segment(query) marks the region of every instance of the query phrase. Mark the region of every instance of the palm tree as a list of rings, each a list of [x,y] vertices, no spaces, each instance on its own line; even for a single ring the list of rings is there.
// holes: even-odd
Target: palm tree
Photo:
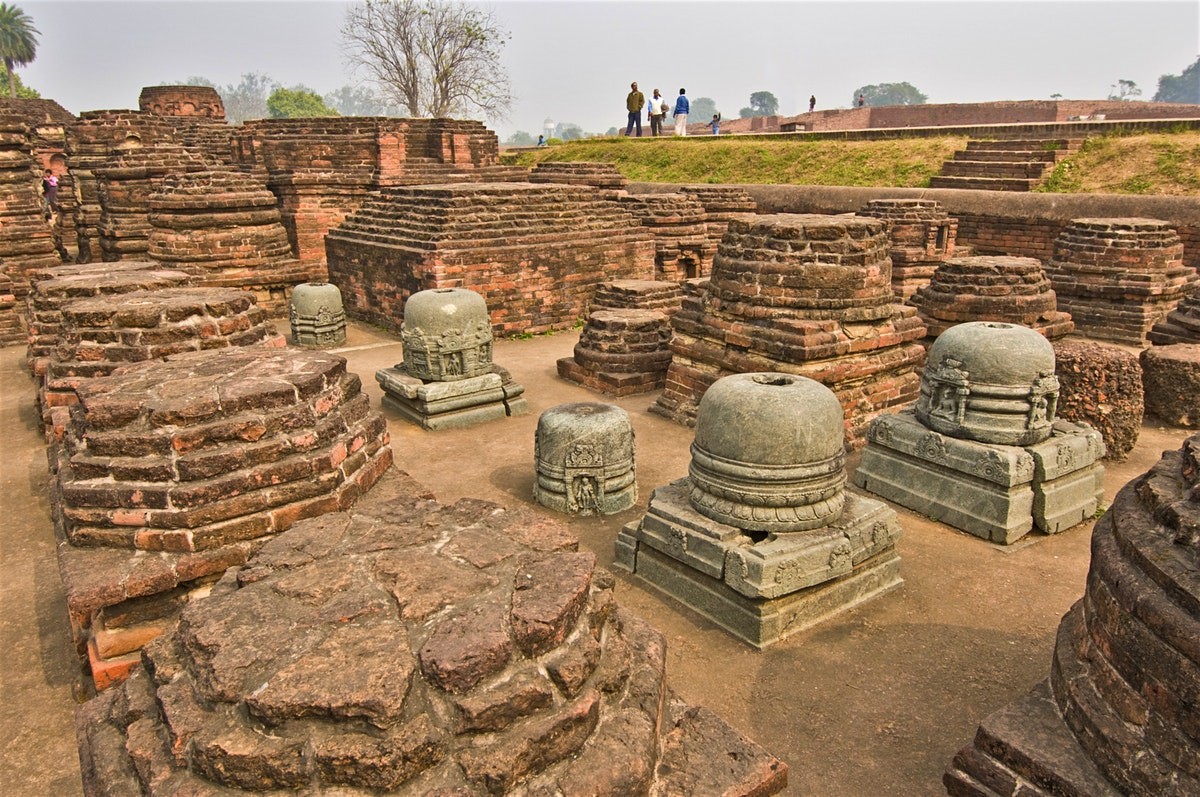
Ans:
[[[32,62],[36,57],[37,39],[39,32],[33,27],[32,20],[25,12],[16,6],[0,1],[0,54],[8,73],[10,96],[16,98],[14,70],[16,66],[24,66]]]

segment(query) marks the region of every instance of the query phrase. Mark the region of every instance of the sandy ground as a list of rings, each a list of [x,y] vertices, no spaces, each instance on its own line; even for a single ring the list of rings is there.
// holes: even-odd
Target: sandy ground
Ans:
[[[1057,621],[1082,594],[1089,560],[1090,523],[1051,537],[1035,534],[1004,549],[898,508],[904,535],[899,543],[904,583],[899,589],[785,640],[766,651],[755,651],[684,607],[618,573],[618,600],[654,623],[668,638],[669,684],[688,701],[709,707],[790,765],[789,795],[942,795],[941,774],[956,750],[969,742],[979,721],[1048,676]],[[72,718],[81,675],[67,639],[65,606],[56,568],[47,502],[45,450],[35,416],[32,380],[24,370],[24,347],[0,349],[0,508],[0,640],[7,655],[0,707],[0,794],[67,797],[81,793]],[[570,521],[582,544],[608,566],[618,528],[641,517],[652,490],[686,474],[692,431],[647,412],[655,393],[611,401],[557,378],[555,361],[571,354],[577,334],[563,333],[526,340],[497,340],[494,357],[525,387],[530,413],[470,429],[431,433],[406,423],[387,411],[397,467],[410,473],[448,503],[467,495],[509,504],[532,504],[533,441],[538,415],[553,406],[576,401],[609,401],[630,412],[637,438],[638,506],[615,516]],[[353,324],[343,353],[379,408],[375,371],[403,359],[396,337]],[[1106,499],[1186,437],[1187,432],[1148,423],[1127,462],[1107,464]]]

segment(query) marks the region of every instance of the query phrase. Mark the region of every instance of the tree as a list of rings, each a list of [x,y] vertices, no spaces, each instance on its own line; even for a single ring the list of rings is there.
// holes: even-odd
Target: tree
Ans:
[[[860,87],[853,92],[851,100],[852,107],[857,107],[860,95],[864,97],[867,105],[874,106],[901,105],[914,105],[925,104],[928,97],[906,81],[901,83],[891,83],[873,84]]]
[[[503,116],[511,106],[512,97],[508,76],[500,64],[500,54],[510,35],[487,13],[468,5],[437,0],[367,0],[348,9],[342,31],[345,54],[350,65],[365,72],[384,95],[405,108],[411,116],[447,117],[452,114],[480,112],[484,115]]]
[[[778,100],[770,91],[759,91],[751,94],[749,107],[742,108],[738,114],[742,118],[769,116],[775,115],[778,111]]]
[[[13,75],[11,84],[15,84],[16,98],[21,99],[37,99],[41,98],[40,92],[24,84],[19,75]],[[9,82],[9,72],[0,64],[0,82]]]
[[[718,113],[717,108],[713,99],[706,97],[700,97],[690,102],[689,118],[694,121],[705,121],[709,120]]]
[[[1117,83],[1110,86],[1110,93],[1107,99],[1115,101],[1130,101],[1142,94],[1141,90],[1133,80],[1119,79]]]
[[[513,146],[533,146],[536,142],[532,135],[524,131],[517,131],[509,137],[505,143]]]
[[[560,137],[563,141],[580,140],[586,137],[586,135],[582,128],[577,125],[571,124],[567,124],[562,126]]]
[[[1153,98],[1154,102],[1168,102],[1200,104],[1200,55],[1195,62],[1183,70],[1180,75],[1162,75],[1159,79],[1156,92]]]
[[[32,19],[15,5],[0,2],[0,54],[8,77],[10,97],[17,98],[17,92],[15,70],[16,66],[24,66],[35,60],[39,31],[33,27]]]
[[[344,116],[387,116],[396,117],[402,115],[402,108],[366,87],[347,85],[325,95],[323,99],[325,105]]]
[[[298,85],[291,88],[278,87],[273,90],[267,100],[268,111],[271,118],[305,118],[338,116],[337,111],[328,108],[316,92],[302,85]]]
[[[225,107],[227,121],[231,124],[237,124],[250,119],[259,119],[267,117],[269,113],[267,102],[268,95],[281,85],[266,75],[259,73],[246,73],[241,76],[241,82],[236,85],[230,84],[218,90]]]

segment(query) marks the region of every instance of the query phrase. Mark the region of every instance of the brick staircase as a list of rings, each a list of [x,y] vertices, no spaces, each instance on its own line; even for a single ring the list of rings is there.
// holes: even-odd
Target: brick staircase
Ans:
[[[945,162],[940,174],[931,178],[930,188],[955,188],[979,190],[1030,191],[1040,183],[1057,162],[1076,150],[1083,141],[1079,139],[1023,139],[1015,140],[968,141],[966,150],[956,152],[953,159]]]

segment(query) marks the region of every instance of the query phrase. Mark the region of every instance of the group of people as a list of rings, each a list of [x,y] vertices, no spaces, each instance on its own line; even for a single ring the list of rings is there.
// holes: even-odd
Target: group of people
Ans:
[[[662,136],[663,121],[668,112],[672,115],[674,122],[674,135],[687,136],[687,117],[691,107],[684,88],[679,88],[679,94],[672,106],[656,87],[648,101],[638,87],[637,82],[633,82],[627,100],[628,122],[625,135],[630,137],[636,129],[636,136],[642,137],[642,122],[641,113],[645,110],[650,127],[652,136]],[[711,124],[714,134],[718,134],[720,115],[716,113]]]

